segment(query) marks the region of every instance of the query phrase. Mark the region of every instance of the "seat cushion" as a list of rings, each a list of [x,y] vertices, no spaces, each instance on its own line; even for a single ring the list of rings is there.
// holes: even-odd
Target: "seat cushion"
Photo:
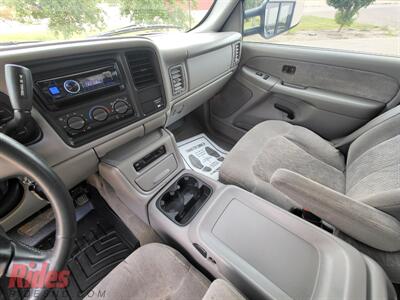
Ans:
[[[266,199],[286,209],[293,207],[295,203],[270,185],[270,179],[276,170],[282,168],[293,171],[341,193],[345,193],[345,163],[343,155],[328,142],[308,129],[281,121],[267,121],[257,125],[246,134],[235,146],[227,156],[220,170],[220,180],[225,183],[237,185]]]
[[[126,300],[164,299],[176,300],[183,299],[202,299],[210,285],[210,281],[190,264],[179,252],[163,244],[153,243],[141,247],[134,252],[103,279],[88,295],[85,299],[128,299]]]
[[[348,196],[363,202],[368,203],[370,197],[376,198],[369,204],[376,207],[380,207],[379,198],[385,199],[388,192],[399,199],[400,191],[400,113],[370,129],[355,140],[350,146],[348,156],[346,171],[346,193]],[[397,191],[397,196],[393,195]],[[394,201],[391,205],[396,203]]]

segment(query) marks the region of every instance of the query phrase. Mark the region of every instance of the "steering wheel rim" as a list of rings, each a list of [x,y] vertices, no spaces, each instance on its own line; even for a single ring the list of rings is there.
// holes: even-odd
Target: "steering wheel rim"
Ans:
[[[49,271],[61,271],[64,267],[69,257],[73,244],[76,232],[76,223],[72,198],[61,180],[49,166],[44,162],[34,153],[26,147],[4,134],[0,133],[0,179],[14,178],[18,176],[26,176],[38,183],[41,187],[48,198],[54,213],[56,228],[55,242],[53,248],[47,251],[43,251],[28,246],[12,240],[5,234],[4,230],[0,230],[0,277],[4,275],[8,277],[18,277],[19,272],[13,272],[15,266],[24,266],[31,271],[39,271],[46,263]],[[54,279],[49,276],[50,272],[45,272],[45,274],[42,287],[32,287],[27,298],[31,300],[35,300],[43,298],[47,289],[45,287]],[[21,278],[27,279],[25,274],[21,274]]]

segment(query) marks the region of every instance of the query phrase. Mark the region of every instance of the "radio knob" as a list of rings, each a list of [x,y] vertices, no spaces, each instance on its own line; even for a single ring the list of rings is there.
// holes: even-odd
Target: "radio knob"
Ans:
[[[78,82],[74,80],[66,80],[64,83],[64,87],[67,92],[72,94],[76,94],[79,93],[80,89],[80,86]]]
[[[101,107],[99,107],[92,110],[91,115],[92,119],[100,122],[105,121],[108,117],[108,113],[106,109]]]
[[[70,117],[67,121],[67,124],[69,128],[76,130],[80,130],[80,129],[84,128],[85,124],[86,124],[85,119],[79,116],[72,116],[74,117]]]
[[[115,112],[117,112],[119,114],[123,114],[127,112],[129,108],[127,103],[125,101],[119,100],[115,102],[113,107]]]

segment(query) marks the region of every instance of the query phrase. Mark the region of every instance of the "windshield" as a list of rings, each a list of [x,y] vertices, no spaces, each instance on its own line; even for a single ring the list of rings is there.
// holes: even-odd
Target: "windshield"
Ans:
[[[156,32],[177,31],[186,31],[196,26],[205,16],[211,7],[214,0],[66,0],[0,0],[0,45],[24,42],[37,42],[42,41],[82,39],[98,36],[125,35],[137,35]]]

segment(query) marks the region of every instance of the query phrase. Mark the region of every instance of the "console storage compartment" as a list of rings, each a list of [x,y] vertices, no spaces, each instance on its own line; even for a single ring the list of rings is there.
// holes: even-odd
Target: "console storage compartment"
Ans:
[[[231,282],[245,295],[250,299],[358,299],[362,300],[383,299],[396,299],[396,295],[393,287],[381,267],[375,262],[362,254],[350,245],[331,234],[274,205],[270,202],[235,186],[227,186],[190,171],[185,171],[181,174],[191,174],[205,183],[214,191],[194,217],[186,218],[188,226],[181,226],[167,214],[159,209],[160,196],[165,202],[161,205],[175,217],[182,208],[175,201],[174,187],[175,183],[167,185],[149,205],[149,217],[151,226],[165,239],[190,255],[203,267],[216,278],[224,278]]]
[[[150,191],[154,188],[167,177],[173,172],[177,169],[178,165],[176,160],[173,154],[171,154],[165,158],[160,162],[143,174],[134,180],[140,188],[145,191]]]
[[[178,179],[157,201],[157,207],[170,219],[177,224],[182,226],[186,225],[190,222],[210,196],[212,192],[211,188],[202,181],[189,174],[185,174]]]

